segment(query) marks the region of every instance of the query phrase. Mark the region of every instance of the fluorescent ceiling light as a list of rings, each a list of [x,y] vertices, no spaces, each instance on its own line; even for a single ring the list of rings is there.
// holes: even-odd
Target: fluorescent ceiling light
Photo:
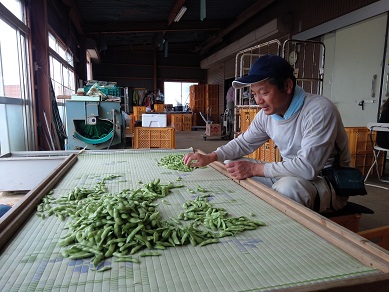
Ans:
[[[186,6],[182,6],[180,10],[177,14],[175,18],[174,17],[174,22],[178,22],[184,14],[186,12],[187,8]]]

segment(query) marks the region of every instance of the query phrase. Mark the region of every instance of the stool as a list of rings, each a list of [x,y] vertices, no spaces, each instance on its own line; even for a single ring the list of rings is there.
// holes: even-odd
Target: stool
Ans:
[[[340,210],[333,212],[320,214],[340,225],[354,232],[359,232],[359,221],[363,214],[374,214],[374,211],[368,208],[358,204],[350,202],[348,202],[347,205]]]
[[[389,250],[389,225],[372,229],[360,232],[358,232],[359,235],[375,243],[383,248],[387,250]]]

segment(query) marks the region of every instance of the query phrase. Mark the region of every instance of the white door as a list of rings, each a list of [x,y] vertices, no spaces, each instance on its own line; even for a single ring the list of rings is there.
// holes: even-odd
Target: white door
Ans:
[[[345,127],[362,127],[366,126],[368,122],[376,121],[379,108],[382,76],[387,76],[382,74],[382,67],[388,68],[387,61],[383,65],[387,19],[387,15],[383,14],[339,30],[325,36],[324,41],[326,48],[326,57],[323,94],[331,99],[335,103],[341,114],[343,121]],[[385,89],[382,93],[385,100]]]

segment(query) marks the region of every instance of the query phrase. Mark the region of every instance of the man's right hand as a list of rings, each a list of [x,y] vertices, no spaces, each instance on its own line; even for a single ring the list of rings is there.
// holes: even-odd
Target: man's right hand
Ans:
[[[217,161],[218,158],[216,153],[214,152],[213,152],[209,154],[203,154],[196,152],[194,153],[187,153],[183,158],[183,163],[191,167],[203,167],[215,161]]]

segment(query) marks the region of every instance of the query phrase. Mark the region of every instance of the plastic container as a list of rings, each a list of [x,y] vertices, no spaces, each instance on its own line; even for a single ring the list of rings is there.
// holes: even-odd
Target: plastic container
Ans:
[[[170,127],[166,128],[137,127],[135,127],[134,136],[134,142],[133,149],[148,148],[161,148],[174,149],[176,144],[175,129]]]

